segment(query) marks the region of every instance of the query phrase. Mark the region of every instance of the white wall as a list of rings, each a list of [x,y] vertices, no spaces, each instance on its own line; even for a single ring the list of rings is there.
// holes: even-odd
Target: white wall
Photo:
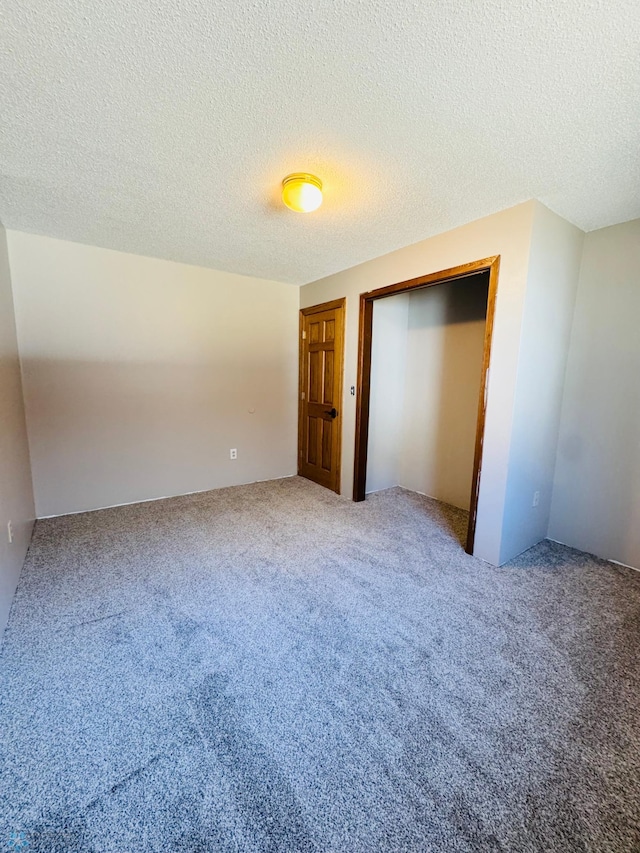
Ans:
[[[46,516],[290,475],[296,471],[298,289],[292,286],[16,232],[8,234],[37,515]],[[229,448],[238,448],[238,460],[229,461]]]
[[[370,407],[366,489],[368,493],[399,485],[403,447],[404,403],[406,379],[409,305],[411,300],[408,294],[400,294],[375,302],[373,309],[373,322]]]
[[[589,552],[640,568],[640,219],[586,234],[568,361],[549,534],[552,538]]]
[[[29,545],[35,514],[19,362],[14,317],[14,312],[5,231],[0,226],[0,641],[5,626],[23,562]],[[7,522],[12,522],[13,542],[9,544]]]
[[[567,360],[584,237],[584,233],[540,204],[536,204],[533,224],[527,290],[519,351],[517,387],[509,461],[509,473],[501,550],[501,563],[547,537],[550,515],[555,465]],[[535,492],[539,492],[539,504],[533,507]]]
[[[351,495],[353,479],[355,424],[355,399],[348,394],[349,386],[355,385],[357,370],[358,308],[360,294],[387,285],[494,255],[501,255],[501,260],[488,395],[482,481],[479,498],[475,554],[496,565],[500,562],[503,518],[504,514],[520,334],[527,284],[531,235],[536,201],[523,204],[391,253],[305,286],[301,290],[301,306],[305,307],[340,297],[347,297],[347,315],[345,353],[345,397],[343,401],[343,435],[342,492]]]
[[[407,378],[404,398],[402,455],[400,485],[467,510],[470,504],[488,293],[488,276],[479,276],[432,287],[412,293],[410,297],[407,358]]]

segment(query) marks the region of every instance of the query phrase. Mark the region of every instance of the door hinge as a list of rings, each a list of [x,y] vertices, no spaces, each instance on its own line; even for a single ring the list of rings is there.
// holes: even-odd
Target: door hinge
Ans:
[[[303,402],[306,398],[305,392],[302,392],[301,395],[301,399]]]
[[[303,330],[302,333],[302,339],[305,340],[306,338],[306,330]]]

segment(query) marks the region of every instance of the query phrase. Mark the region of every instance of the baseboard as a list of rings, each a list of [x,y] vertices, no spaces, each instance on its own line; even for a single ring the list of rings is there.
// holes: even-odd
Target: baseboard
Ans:
[[[413,494],[416,494],[445,505],[468,513],[470,508],[466,507],[460,507],[457,505],[448,503],[440,498],[428,494],[399,484],[365,492],[365,496],[374,494],[394,488],[400,488]]]
[[[12,547],[18,549],[14,552],[10,572],[7,566],[3,567],[4,582],[0,591],[0,645],[1,647],[5,628],[8,622],[23,568],[30,548],[35,520],[29,519],[15,529],[15,537]],[[7,580],[10,575],[7,586]]]
[[[581,549],[567,543],[565,543],[559,540],[556,540],[551,537],[547,536],[546,539],[557,544],[590,554],[596,558],[604,560],[607,562],[626,568],[628,568],[634,571],[640,572],[640,567],[636,567],[614,559],[602,557],[596,554],[591,554],[591,552],[585,552]]]
[[[386,486],[384,487],[379,489],[375,489],[368,491],[365,492],[365,496],[374,494],[394,488],[398,488],[400,484],[394,484],[396,485]]]
[[[469,512],[469,506],[461,507],[456,504],[449,503],[441,498],[436,497],[420,491],[415,489],[412,489],[401,484],[399,484],[399,487],[416,494],[420,495],[429,499],[437,502],[460,510],[464,512]]]
[[[215,487],[184,493],[180,493],[126,502],[80,510],[50,515],[37,516],[36,520],[43,520],[101,511],[107,509],[115,508],[165,500],[193,495],[201,494],[225,488],[234,488],[240,486],[250,485],[257,483],[269,482],[292,478],[297,476],[297,474],[291,474],[280,477],[274,477],[261,480],[250,481],[246,483]]]
[[[608,562],[612,563],[619,566],[627,568],[634,570],[632,571],[640,572],[640,567],[636,567],[613,559],[609,559]]]

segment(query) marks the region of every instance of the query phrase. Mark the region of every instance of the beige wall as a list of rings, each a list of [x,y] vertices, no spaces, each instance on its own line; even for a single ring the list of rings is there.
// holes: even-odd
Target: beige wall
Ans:
[[[402,486],[468,510],[470,504],[488,292],[488,276],[439,285],[413,293],[410,298],[407,358],[407,377],[404,401],[403,424],[403,446],[400,480]]]
[[[0,642],[31,536],[33,521],[35,515],[21,381],[14,317],[14,312],[5,231],[0,226]],[[13,543],[8,542],[8,521],[13,525]]]
[[[373,308],[373,322],[370,405],[366,492],[369,493],[400,485],[400,472],[403,449],[404,405],[406,380],[409,309],[410,298],[408,294],[399,294],[392,297],[375,302]]]
[[[566,377],[549,534],[552,538],[584,550],[640,568],[640,219],[586,234]]]
[[[296,471],[297,339],[298,289],[292,286],[11,231],[8,235],[37,511],[40,517],[290,475]],[[229,449],[238,448],[238,461],[229,460]]]
[[[495,255],[501,255],[501,263],[489,384],[482,480],[479,499],[475,554],[497,565],[501,556],[502,525],[504,515],[520,336],[528,274],[530,244],[536,201],[523,204],[405,248],[305,286],[301,290],[302,307],[345,296],[347,300],[347,320],[345,350],[345,396],[343,402],[343,457],[342,492],[349,495],[352,491],[355,425],[355,400],[348,392],[349,387],[356,384],[359,294],[382,286]]]
[[[540,204],[536,204],[533,224],[526,298],[521,333],[516,396],[509,461],[509,471],[501,551],[501,563],[547,537],[549,523],[567,360],[584,237],[584,233]]]

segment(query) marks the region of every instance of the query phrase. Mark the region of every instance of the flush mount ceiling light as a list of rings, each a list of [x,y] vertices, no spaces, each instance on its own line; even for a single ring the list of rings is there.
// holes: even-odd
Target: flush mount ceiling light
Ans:
[[[293,173],[284,178],[282,182],[282,199],[285,205],[293,211],[307,213],[314,211],[321,205],[323,199],[322,192],[322,182],[316,176],[306,173]]]

